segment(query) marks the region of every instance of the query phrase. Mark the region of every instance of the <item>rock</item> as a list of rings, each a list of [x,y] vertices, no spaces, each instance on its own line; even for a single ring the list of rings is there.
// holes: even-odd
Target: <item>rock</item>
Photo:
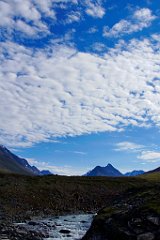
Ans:
[[[107,218],[105,222],[105,224],[110,224],[111,223],[113,219],[111,218]]]
[[[63,229],[58,232],[65,234],[69,234],[70,232],[70,230],[67,230]]]
[[[144,232],[142,219],[140,218],[132,218],[129,222],[128,220],[128,225],[129,229],[135,233],[136,234],[140,234]]]
[[[35,226],[39,224],[38,223],[33,221],[29,221],[28,224],[29,225]]]
[[[158,217],[154,217],[150,216],[151,217],[147,217],[147,220],[154,224],[155,225],[159,226],[160,224],[160,219]]]
[[[137,240],[154,240],[155,238],[154,234],[150,232],[142,234],[140,234],[137,238]]]

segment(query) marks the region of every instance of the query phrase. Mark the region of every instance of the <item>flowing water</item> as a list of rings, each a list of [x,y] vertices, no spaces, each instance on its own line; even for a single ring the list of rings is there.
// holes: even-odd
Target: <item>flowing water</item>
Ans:
[[[93,219],[93,215],[91,214],[82,214],[80,215],[74,215],[62,216],[55,218],[53,218],[51,222],[55,225],[55,229],[51,230],[50,231],[49,233],[50,237],[46,239],[48,240],[59,239],[70,240],[68,239],[72,240],[81,239],[85,234],[89,228]],[[61,234],[61,230],[67,230],[66,232],[68,231],[68,233],[62,233]]]
[[[48,236],[43,239],[46,240],[62,240],[60,239],[67,240],[80,240],[85,234],[90,227],[94,216],[93,214],[80,214],[76,215],[57,216],[41,220],[37,219],[33,221],[29,221],[24,223],[15,223],[16,227],[21,231],[35,232],[36,234],[42,233],[46,236]]]

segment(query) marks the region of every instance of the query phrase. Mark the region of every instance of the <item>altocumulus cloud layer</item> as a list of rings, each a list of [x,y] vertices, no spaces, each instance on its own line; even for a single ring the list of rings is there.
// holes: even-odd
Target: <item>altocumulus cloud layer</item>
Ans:
[[[0,24],[1,32],[0,30],[0,35],[7,37],[16,34],[20,33],[28,37],[38,38],[50,34],[50,28],[47,21],[51,22],[52,26],[56,24],[61,21],[57,16],[57,9],[67,9],[67,14],[63,18],[62,22],[65,23],[77,22],[81,19],[83,19],[83,15],[86,14],[92,17],[97,18],[102,18],[106,12],[102,6],[102,0],[93,1],[95,0],[86,0],[82,1],[78,0],[23,0],[23,5],[21,0],[0,0],[0,15],[1,19]],[[77,7],[77,10],[72,11],[71,7]]]
[[[81,52],[66,46],[50,46],[44,49],[33,49],[25,47],[9,41],[1,43],[0,48],[0,110],[1,114],[0,127],[1,134],[0,139],[1,143],[14,146],[28,146],[34,143],[42,141],[47,141],[52,138],[69,135],[73,136],[91,132],[110,131],[119,131],[129,125],[140,126],[160,125],[160,85],[159,81],[160,71],[160,44],[158,35],[154,35],[149,39],[137,40],[133,39],[127,44],[123,41],[116,45],[116,47],[108,51],[102,56]]]

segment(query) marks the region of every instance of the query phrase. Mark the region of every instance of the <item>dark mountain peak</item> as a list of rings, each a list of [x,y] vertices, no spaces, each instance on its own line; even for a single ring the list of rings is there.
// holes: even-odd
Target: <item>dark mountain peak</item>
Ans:
[[[109,163],[106,167],[97,166],[92,170],[90,171],[86,174],[84,175],[89,176],[122,176],[122,173],[115,168]]]
[[[106,167],[113,167],[109,162]]]
[[[5,149],[7,149],[4,145],[0,144],[0,148]]]
[[[3,152],[8,152],[9,153],[10,152],[4,145],[0,145],[0,151]]]
[[[115,169],[117,168],[113,167],[113,165],[109,163],[108,163],[106,167],[105,168],[111,169]]]
[[[1,149],[5,148],[4,145],[0,144],[0,148],[3,148]]]

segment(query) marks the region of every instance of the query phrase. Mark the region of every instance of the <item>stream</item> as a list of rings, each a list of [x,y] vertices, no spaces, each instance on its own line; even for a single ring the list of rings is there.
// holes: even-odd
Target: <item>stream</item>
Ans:
[[[93,215],[89,214],[91,215],[80,214],[82,215],[75,215],[61,216],[52,220],[53,224],[54,222],[56,227],[55,229],[50,231],[50,237],[46,239],[48,240],[57,239],[65,239],[63,240],[72,239],[81,239],[85,234],[89,228],[93,219]],[[68,233],[63,233],[64,231],[62,230],[67,230]]]
[[[46,240],[57,240],[61,239],[66,240],[80,240],[85,234],[90,227],[94,216],[93,214],[80,214],[76,215],[73,215],[57,216],[45,219],[39,220],[29,221],[25,223],[16,223],[16,228],[20,229],[17,231],[22,231],[33,232],[38,235],[40,233],[44,235],[43,239]]]

